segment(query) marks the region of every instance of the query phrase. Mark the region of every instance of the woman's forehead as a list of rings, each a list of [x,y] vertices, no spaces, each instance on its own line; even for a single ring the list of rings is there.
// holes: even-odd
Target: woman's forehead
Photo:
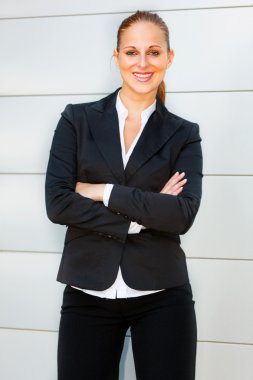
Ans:
[[[122,47],[129,45],[129,46],[133,46],[137,47],[139,45],[144,43],[150,46],[158,45],[162,47],[166,41],[164,31],[158,26],[151,22],[137,22],[132,25],[123,31],[121,35],[121,43]]]

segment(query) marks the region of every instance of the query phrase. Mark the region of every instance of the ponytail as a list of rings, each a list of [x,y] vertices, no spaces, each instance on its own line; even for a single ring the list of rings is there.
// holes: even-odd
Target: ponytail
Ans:
[[[162,81],[159,86],[157,91],[157,95],[161,100],[164,105],[165,102],[166,93],[165,90],[165,83],[166,82]]]

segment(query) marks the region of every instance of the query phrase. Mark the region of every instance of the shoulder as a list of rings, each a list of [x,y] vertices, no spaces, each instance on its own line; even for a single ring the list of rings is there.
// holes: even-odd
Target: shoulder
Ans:
[[[166,123],[168,127],[168,128],[172,125],[176,126],[177,128],[178,133],[187,133],[185,134],[194,133],[198,133],[199,131],[199,124],[193,121],[190,121],[178,115],[173,113],[164,105],[160,99],[161,98],[157,98],[157,111],[158,113]]]
[[[98,100],[90,102],[72,104],[68,104],[65,108],[63,112],[64,115],[64,113],[74,118],[81,116],[86,112],[90,112],[94,110],[102,112],[107,108],[115,105],[117,93],[119,89],[116,90],[116,91]]]
[[[63,112],[61,113],[63,117],[67,117],[69,119],[73,120],[83,115],[87,110],[90,107],[98,105],[101,101],[102,100],[97,100],[99,101],[96,101],[81,103],[72,104],[72,103],[66,105],[66,106]]]
[[[199,124],[196,122],[188,120],[182,117],[171,112],[166,108],[167,112],[167,115],[166,119],[168,128],[170,128],[171,124],[177,125],[176,135],[186,143],[197,141],[201,141]]]
[[[92,125],[96,125],[100,118],[100,114],[106,111],[110,111],[110,109],[115,108],[116,97],[117,95],[117,90],[115,92],[95,101],[87,102],[83,103],[67,104],[61,115],[62,116],[61,120],[77,133],[81,132]]]
[[[172,120],[176,121],[180,123],[183,129],[184,128],[190,130],[199,130],[199,124],[196,122],[188,120],[184,118],[169,111],[168,112],[168,117],[171,121]]]

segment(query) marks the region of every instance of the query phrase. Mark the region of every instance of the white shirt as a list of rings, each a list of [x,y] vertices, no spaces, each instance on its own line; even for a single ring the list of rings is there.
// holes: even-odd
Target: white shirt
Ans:
[[[116,105],[116,109],[118,114],[119,124],[120,139],[123,163],[125,169],[127,163],[140,136],[149,118],[156,108],[156,99],[153,104],[144,110],[141,114],[141,127],[132,144],[127,153],[125,152],[124,135],[124,131],[125,121],[128,115],[128,111],[122,102],[120,98],[119,91],[117,96]],[[83,291],[92,295],[104,298],[111,298],[109,299],[122,298],[135,297],[153,293],[160,291],[161,290],[138,290],[130,288],[124,281],[121,271],[120,267],[115,281],[112,286],[105,290],[101,291],[82,289],[72,286],[75,288]],[[113,186],[112,184],[106,184],[103,196],[103,202],[105,206],[108,206],[110,196]],[[146,227],[144,227],[135,222],[131,222],[129,227],[128,234],[139,233],[141,229]]]

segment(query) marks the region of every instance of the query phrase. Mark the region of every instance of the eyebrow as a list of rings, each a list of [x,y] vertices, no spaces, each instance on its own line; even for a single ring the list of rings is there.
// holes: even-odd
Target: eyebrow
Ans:
[[[161,46],[159,45],[152,45],[148,47],[150,48],[157,47],[161,48]],[[136,48],[135,46],[134,46],[127,46],[122,49],[131,48],[137,49]]]

